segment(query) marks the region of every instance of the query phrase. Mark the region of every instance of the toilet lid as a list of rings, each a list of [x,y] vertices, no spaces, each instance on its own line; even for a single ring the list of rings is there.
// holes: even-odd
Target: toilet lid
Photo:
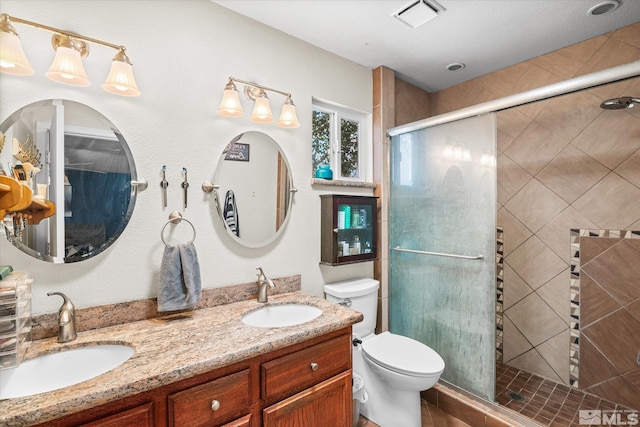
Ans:
[[[369,358],[380,365],[393,371],[410,375],[421,376],[428,376],[442,373],[445,366],[444,362],[440,355],[427,346],[413,339],[387,332],[383,333],[364,341],[362,345],[362,349]]]

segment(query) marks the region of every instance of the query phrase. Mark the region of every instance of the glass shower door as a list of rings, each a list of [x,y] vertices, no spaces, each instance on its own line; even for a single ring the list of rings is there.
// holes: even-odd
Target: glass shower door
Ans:
[[[392,332],[411,337],[431,347],[441,355],[446,365],[442,379],[490,401],[494,400],[495,379],[496,217],[496,182],[495,113],[393,136],[391,140],[391,179],[389,225],[390,254],[389,325]]]

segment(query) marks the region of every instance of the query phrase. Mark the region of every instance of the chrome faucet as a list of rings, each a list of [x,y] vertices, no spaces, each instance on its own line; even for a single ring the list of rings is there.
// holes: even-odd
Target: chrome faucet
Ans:
[[[256,282],[258,286],[258,291],[257,302],[264,303],[268,302],[267,291],[267,285],[271,288],[275,288],[274,283],[270,279],[266,277],[261,267],[257,267],[256,270],[258,271],[257,276],[257,280]]]
[[[71,341],[77,338],[75,315],[75,308],[71,301],[63,293],[57,292],[49,292],[47,296],[57,295],[61,296],[64,301],[59,311],[58,326],[59,326],[58,333],[58,342],[63,343]]]

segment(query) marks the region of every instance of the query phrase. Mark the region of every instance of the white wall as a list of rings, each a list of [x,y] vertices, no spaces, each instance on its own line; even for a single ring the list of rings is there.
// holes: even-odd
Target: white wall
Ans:
[[[109,118],[122,131],[133,153],[139,175],[149,180],[149,188],[139,196],[130,225],[111,248],[91,260],[65,265],[52,265],[28,257],[0,239],[0,264],[12,264],[15,270],[28,271],[34,276],[33,311],[37,313],[57,311],[60,300],[46,297],[47,292],[55,290],[68,294],[78,308],[155,297],[163,246],[159,234],[172,210],[182,210],[181,167],[188,167],[190,183],[189,206],[184,214],[197,228],[196,244],[205,289],[255,280],[255,266],[262,266],[270,277],[302,274],[303,289],[321,296],[323,283],[361,275],[372,276],[373,264],[367,263],[332,268],[319,266],[320,242],[320,193],[372,194],[370,190],[311,187],[310,121],[312,96],[372,112],[372,71],[243,17],[205,0],[68,1],[2,0],[1,12],[126,46],[142,97],[124,98],[104,92],[100,87],[115,51],[94,44],[84,66],[93,85],[84,89],[54,83],[43,76],[54,56],[49,33],[16,23],[25,50],[37,73],[27,78],[0,74],[0,123],[21,106],[43,99],[60,98],[86,103]],[[200,191],[200,183],[213,178],[215,164],[224,147],[235,135],[248,130],[263,131],[279,142],[289,161],[297,189],[291,218],[282,237],[264,249],[244,249],[227,236],[208,195]],[[229,75],[293,93],[302,127],[284,131],[275,125],[256,125],[248,119],[248,110],[241,119],[222,118],[215,113]],[[159,183],[162,165],[167,165],[168,208],[162,209]],[[275,94],[270,98],[276,115],[283,100]],[[245,110],[252,108],[245,101]]]

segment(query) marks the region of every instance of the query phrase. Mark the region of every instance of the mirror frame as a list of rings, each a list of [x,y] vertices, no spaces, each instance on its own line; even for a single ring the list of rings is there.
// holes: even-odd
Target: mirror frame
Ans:
[[[117,228],[108,238],[105,242],[77,259],[69,259],[64,256],[53,256],[44,254],[28,246],[13,236],[6,235],[7,240],[18,250],[36,259],[55,264],[70,264],[90,259],[103,252],[113,245],[128,226],[134,210],[138,193],[146,188],[146,180],[139,179],[132,152],[126,140],[120,131],[109,118],[92,107],[77,101],[60,98],[53,98],[33,102],[21,107],[6,118],[0,125],[0,132],[4,133],[13,126],[26,108],[36,108],[41,107],[48,108],[58,101],[63,104],[73,103],[86,109],[92,114],[96,115],[109,127],[120,144],[129,166],[130,174],[130,197],[126,212]],[[64,210],[58,210],[54,215],[64,214]],[[3,149],[12,149],[7,142]],[[2,226],[4,227],[4,220]]]
[[[269,245],[279,238],[288,224],[292,211],[294,195],[298,190],[294,187],[294,183],[291,168],[288,160],[283,150],[276,140],[269,135],[259,131],[252,130],[243,132],[235,137],[226,145],[218,159],[214,175],[213,191],[215,207],[219,218],[227,234],[235,241],[241,245],[248,248],[261,248]],[[259,134],[268,139],[270,143],[274,145],[280,155],[286,166],[288,174],[289,194],[284,219],[280,227],[266,240],[259,242],[250,242],[235,235],[229,228],[224,218],[222,205],[223,203],[220,198],[218,181],[222,163],[225,159],[226,150],[229,145],[241,141],[243,136],[249,133]]]

